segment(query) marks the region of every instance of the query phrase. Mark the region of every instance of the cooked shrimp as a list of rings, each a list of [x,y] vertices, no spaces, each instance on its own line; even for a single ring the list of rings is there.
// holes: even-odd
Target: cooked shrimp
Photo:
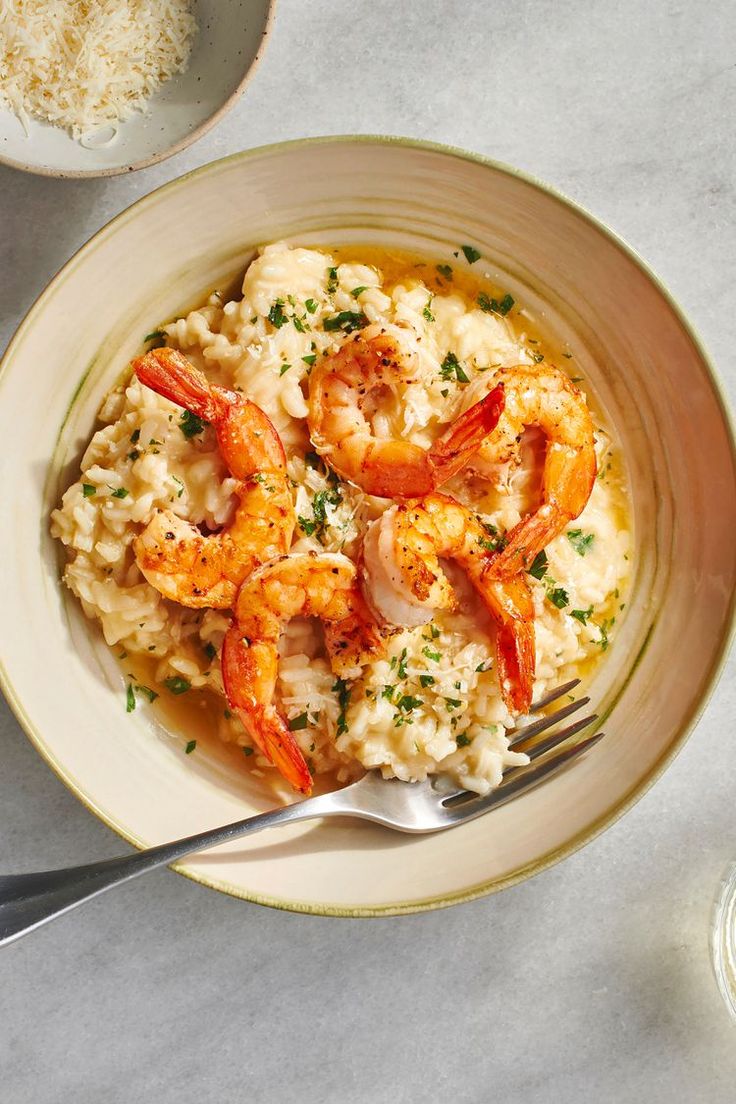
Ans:
[[[537,368],[521,366],[501,369],[494,378],[494,384],[504,388],[505,405],[495,430],[482,447],[480,454],[483,460],[499,463],[517,459],[518,444],[525,427],[539,427],[548,439],[543,474],[541,505],[508,533],[505,546],[495,561],[494,570],[498,577],[507,578],[530,567],[538,553],[584,510],[595,482],[597,467],[594,446],[594,427],[585,399],[566,374],[551,365],[545,364]]]
[[[227,608],[233,605],[239,585],[255,566],[289,550],[295,522],[293,502],[286,474],[286,459],[280,437],[264,411],[241,395],[210,383],[186,358],[172,348],[156,349],[133,361],[134,372],[143,384],[214,425],[223,459],[239,484],[236,494],[239,500],[232,523],[219,532],[206,535],[168,509],[159,511],[133,544],[137,562],[146,579],[166,597],[186,606]]]
[[[402,439],[380,438],[374,435],[363,405],[368,396],[379,398],[385,389],[394,389],[399,382],[410,383],[416,368],[416,353],[400,348],[396,334],[374,324],[358,334],[314,369],[309,380],[309,429],[315,447],[338,473],[372,495],[395,498],[419,497],[436,489],[464,467],[496,425],[503,408],[503,391],[498,387],[460,417],[427,449]]]
[[[363,665],[383,648],[382,635],[361,593],[355,564],[343,554],[292,553],[257,568],[240,588],[234,610],[234,622],[224,639],[221,658],[224,686],[230,707],[239,717],[249,735],[293,787],[306,795],[311,791],[312,779],[303,755],[283,715],[273,702],[278,670],[278,642],[287,621],[296,616],[318,617],[324,625],[325,641],[333,670],[339,678],[358,677]]]
[[[528,712],[531,701],[535,661],[533,607],[530,592],[523,574],[501,580],[493,576],[491,571],[496,553],[489,532],[475,514],[449,496],[434,493],[421,500],[391,507],[370,527],[364,542],[364,570],[370,604],[387,623],[413,626],[429,622],[435,609],[452,609],[456,603],[454,591],[439,562],[440,557],[454,559],[464,570],[497,624],[496,651],[499,682],[504,701],[513,713]]]

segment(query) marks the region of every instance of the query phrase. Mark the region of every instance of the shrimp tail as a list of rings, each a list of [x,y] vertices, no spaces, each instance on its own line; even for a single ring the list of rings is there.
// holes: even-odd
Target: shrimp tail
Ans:
[[[312,778],[304,756],[286,722],[272,705],[259,704],[246,688],[253,686],[257,665],[251,654],[251,650],[236,627],[232,627],[225,635],[221,655],[223,682],[229,705],[238,716],[248,733],[263,753],[292,787],[306,796],[312,792]]]
[[[161,395],[207,421],[214,421],[222,411],[222,403],[217,389],[212,387],[204,374],[197,369],[178,351],[167,347],[152,350],[133,361],[132,366],[139,381]]]
[[[511,713],[515,715],[528,713],[531,706],[535,663],[534,624],[530,621],[514,621],[498,627],[496,642],[496,651],[499,681],[504,701]]]
[[[536,512],[527,516],[507,534],[504,547],[495,560],[494,573],[498,578],[509,578],[530,569],[536,557],[555,537],[572,517],[553,503],[544,503]]]
[[[504,409],[505,399],[503,384],[499,384],[482,399],[467,410],[456,419],[445,433],[436,440],[428,451],[428,460],[435,477],[432,481],[433,487],[438,486],[450,479],[466,465],[496,427]]]

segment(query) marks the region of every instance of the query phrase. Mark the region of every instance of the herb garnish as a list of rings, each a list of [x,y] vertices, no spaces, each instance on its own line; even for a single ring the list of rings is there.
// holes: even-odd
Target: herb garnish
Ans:
[[[469,746],[472,740],[464,733],[460,733],[456,735],[456,743],[458,748]]]
[[[305,301],[305,307],[308,313],[312,314],[316,312],[318,308],[317,302],[314,299],[310,298]]]
[[[473,264],[480,259],[481,253],[475,247],[468,245],[462,245],[461,248],[469,264]]]
[[[268,320],[275,328],[279,329],[289,321],[288,317],[283,310],[283,300],[278,298],[271,307],[267,316]]]
[[[196,435],[201,434],[208,424],[207,422],[194,413],[188,410],[183,410],[180,419],[179,427],[185,438],[189,439]]]
[[[545,551],[541,550],[537,555],[528,571],[529,574],[534,578],[541,581],[546,572],[548,564],[547,556]]]
[[[88,498],[96,494],[96,489],[95,485],[84,483],[82,485],[83,497]]]
[[[179,676],[173,676],[164,680],[164,684],[171,693],[178,695],[185,693],[191,689],[191,683],[187,680]]]
[[[571,611],[571,616],[579,621],[584,625],[587,624],[588,619],[592,616],[593,610],[592,604],[587,610],[575,609]]]
[[[185,748],[185,754],[189,755],[196,749],[197,743],[196,739],[191,739],[193,740],[188,741]]]
[[[447,264],[437,264],[436,267],[437,272],[448,281],[453,279],[453,271],[451,266]]]
[[[163,347],[165,344],[167,336],[165,332],[160,329],[156,329],[145,336],[144,343],[152,343],[152,349]]]
[[[596,536],[592,533],[584,534],[582,529],[567,530],[567,534],[568,539],[577,553],[583,557],[591,550]]]
[[[357,299],[362,293],[368,289],[367,286],[359,286],[355,288],[351,291],[351,296]]]
[[[119,499],[123,499],[128,496],[130,492],[124,486],[119,488],[111,490],[111,497]]]
[[[324,319],[324,330],[328,332],[341,331],[347,334],[363,328],[368,325],[368,320],[365,314],[361,311],[351,311],[348,310],[339,312],[337,315]]]
[[[450,380],[454,377],[459,383],[470,383],[469,378],[464,370],[457,357],[453,352],[448,352],[443,361],[440,367],[440,375],[443,380]]]
[[[283,376],[291,367],[291,363],[283,363],[280,368],[280,376]]]
[[[301,360],[309,366],[309,368],[313,366],[316,360],[316,355],[313,354],[311,355],[302,356]]]
[[[424,307],[422,312],[424,319],[428,322],[434,322],[435,318],[431,310],[431,305],[433,300],[433,296],[431,294]]]
[[[346,720],[346,712],[350,702],[351,692],[344,679],[338,678],[333,685],[332,690],[337,693],[340,710],[337,720],[337,735],[339,736],[348,730],[348,726]]]
[[[477,303],[484,312],[497,314],[503,316],[507,315],[513,306],[515,301],[512,296],[508,293],[499,301],[483,292],[478,295]]]
[[[136,707],[136,701],[134,693],[133,685],[129,683],[126,688],[126,713],[130,713],[134,711]]]
[[[306,711],[290,719],[288,723],[288,726],[291,731],[299,731],[307,728],[309,721],[307,712]]]
[[[207,642],[203,647],[203,651],[210,661],[214,660],[216,656],[217,652],[216,648],[212,642]]]

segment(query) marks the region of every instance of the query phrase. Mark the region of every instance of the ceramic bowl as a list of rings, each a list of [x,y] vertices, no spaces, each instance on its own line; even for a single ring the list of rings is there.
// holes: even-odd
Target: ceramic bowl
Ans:
[[[186,72],[166,82],[149,101],[149,110],[144,114],[138,113],[122,124],[112,145],[86,148],[61,129],[35,119],[29,123],[29,136],[15,115],[7,110],[0,110],[0,162],[19,169],[47,176],[70,177],[108,176],[147,167],[185,149],[219,121],[241,95],[263,51],[272,21],[274,0],[194,0],[192,8],[200,27]]]
[[[59,550],[48,535],[48,516],[72,476],[104,395],[149,330],[241,272],[257,244],[281,238],[304,244],[384,243],[449,258],[460,242],[473,242],[490,260],[495,279],[575,351],[577,367],[606,413],[626,457],[633,494],[634,580],[629,606],[588,690],[605,722],[606,738],[570,770],[524,798],[451,832],[410,838],[354,821],[289,826],[185,861],[178,869],[203,883],[250,900],[300,911],[345,915],[398,913],[444,906],[509,886],[567,855],[610,824],[641,795],[675,755],[713,683],[730,633],[735,579],[736,484],[734,446],[722,397],[701,346],[667,293],[632,251],[589,215],[545,186],[502,165],[451,149],[402,140],[345,138],[289,143],[238,154],[203,168],[154,192],[112,221],[69,262],[31,309],[7,352],[0,380],[0,526],[4,534],[4,600],[0,631],[3,688],[31,739],[55,771],[94,813],[136,846],[153,845],[264,810],[269,799],[247,775],[234,776],[206,754],[187,757],[150,712],[126,715],[122,673],[97,632],[59,582]]]

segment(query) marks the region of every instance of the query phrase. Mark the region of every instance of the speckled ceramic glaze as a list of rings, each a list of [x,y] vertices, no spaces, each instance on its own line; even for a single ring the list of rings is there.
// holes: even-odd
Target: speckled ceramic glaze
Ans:
[[[461,241],[477,244],[498,281],[576,351],[576,367],[607,413],[626,456],[633,490],[635,573],[629,607],[588,691],[605,719],[606,739],[564,776],[484,818],[438,836],[404,837],[361,823],[301,824],[231,845],[182,864],[182,871],[209,885],[260,902],[303,911],[365,915],[438,907],[507,886],[573,851],[610,823],[645,790],[678,749],[718,671],[730,631],[735,578],[736,485],[733,443],[721,396],[702,349],[672,301],[639,259],[613,235],[560,195],[510,169],[454,150],[397,140],[352,138],[294,143],[243,153],[202,168],[143,199],[111,223],[74,257],[32,308],[7,353],[0,383],[0,473],[5,590],[0,646],[5,691],[39,752],[92,811],[136,845],[149,845],[243,817],[266,806],[267,798],[246,775],[233,776],[205,753],[188,757],[142,708],[126,716],[122,675],[96,630],[59,583],[58,551],[48,535],[48,515],[67,483],[93,428],[99,403],[147,332],[241,270],[258,243],[280,238],[307,244],[362,242],[396,245],[449,258]]]
[[[193,0],[192,6],[199,28],[187,71],[163,84],[149,102],[149,110],[144,114],[137,113],[121,125],[115,142],[106,148],[87,149],[61,129],[36,120],[31,121],[29,137],[19,121],[10,111],[0,109],[0,163],[43,175],[67,177],[113,175],[151,165],[184,149],[213,126],[241,95],[264,48],[270,27],[275,0]]]

